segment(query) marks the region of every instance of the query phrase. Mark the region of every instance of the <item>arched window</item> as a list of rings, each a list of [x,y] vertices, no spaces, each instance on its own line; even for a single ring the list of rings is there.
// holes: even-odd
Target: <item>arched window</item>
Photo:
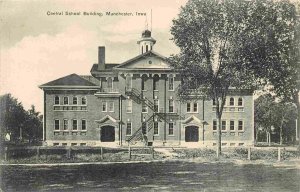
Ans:
[[[149,48],[148,49],[148,45],[146,45],[146,52],[148,52]]]
[[[234,106],[234,98],[232,96],[230,99],[230,104],[229,102],[230,106]]]
[[[54,103],[55,105],[59,105],[60,103],[60,101],[59,96],[55,96],[55,100]]]
[[[153,90],[158,90],[159,78],[159,76],[158,75],[154,75],[153,80]]]
[[[238,100],[238,106],[242,106],[243,104],[243,100],[244,99],[240,98]]]
[[[147,81],[147,76],[146,75],[142,75],[142,79],[141,90],[145,90],[146,89],[145,85],[146,79]]]

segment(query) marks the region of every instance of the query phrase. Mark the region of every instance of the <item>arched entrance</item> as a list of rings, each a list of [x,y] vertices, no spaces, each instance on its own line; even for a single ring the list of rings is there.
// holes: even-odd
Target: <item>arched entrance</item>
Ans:
[[[198,142],[199,140],[199,127],[197,126],[189,126],[185,127],[185,141],[188,142]]]
[[[115,140],[115,127],[107,125],[108,126],[105,126],[101,127],[100,138],[101,142],[114,142]]]

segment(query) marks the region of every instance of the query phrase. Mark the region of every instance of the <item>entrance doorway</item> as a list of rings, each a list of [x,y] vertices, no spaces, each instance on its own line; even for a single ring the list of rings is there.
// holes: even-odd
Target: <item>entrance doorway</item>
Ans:
[[[198,142],[199,140],[199,127],[197,126],[189,126],[185,127],[185,141],[188,142]]]
[[[102,128],[101,126],[101,131],[100,136],[101,142],[114,142],[115,140],[115,128],[112,126],[103,126]]]

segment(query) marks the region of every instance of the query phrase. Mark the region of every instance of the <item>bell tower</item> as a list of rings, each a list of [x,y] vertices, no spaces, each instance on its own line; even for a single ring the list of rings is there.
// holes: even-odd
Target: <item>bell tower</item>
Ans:
[[[151,31],[150,31],[147,29],[142,32],[142,36],[140,40],[136,42],[139,44],[140,48],[140,53],[143,54],[149,51],[153,50],[153,46],[156,42],[156,40],[151,37]]]

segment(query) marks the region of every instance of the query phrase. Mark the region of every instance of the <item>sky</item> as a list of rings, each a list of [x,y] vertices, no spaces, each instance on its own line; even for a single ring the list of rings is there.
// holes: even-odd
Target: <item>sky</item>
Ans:
[[[0,94],[10,93],[22,103],[25,109],[29,109],[31,105],[35,105],[37,110],[43,112],[43,91],[38,86],[61,77],[74,73],[81,75],[90,75],[90,71],[92,64],[97,62],[97,57],[98,46],[106,46],[106,63],[120,63],[139,55],[137,41],[141,36],[141,32],[147,28],[151,30],[151,22],[152,24],[152,35],[157,41],[153,50],[165,56],[178,53],[179,50],[171,40],[170,28],[172,25],[172,19],[176,18],[180,11],[180,7],[185,5],[188,0],[125,0],[75,0],[46,0],[42,1],[34,0],[1,0],[0,5]],[[106,12],[126,12],[133,13],[133,16],[106,16]],[[95,12],[104,15],[88,16],[84,16],[82,12]],[[66,15],[65,11],[70,12],[80,12],[82,15]],[[63,12],[65,15],[48,15],[56,12]],[[137,16],[135,12],[142,13],[146,13],[147,16]],[[152,22],[150,18],[152,8]]]

